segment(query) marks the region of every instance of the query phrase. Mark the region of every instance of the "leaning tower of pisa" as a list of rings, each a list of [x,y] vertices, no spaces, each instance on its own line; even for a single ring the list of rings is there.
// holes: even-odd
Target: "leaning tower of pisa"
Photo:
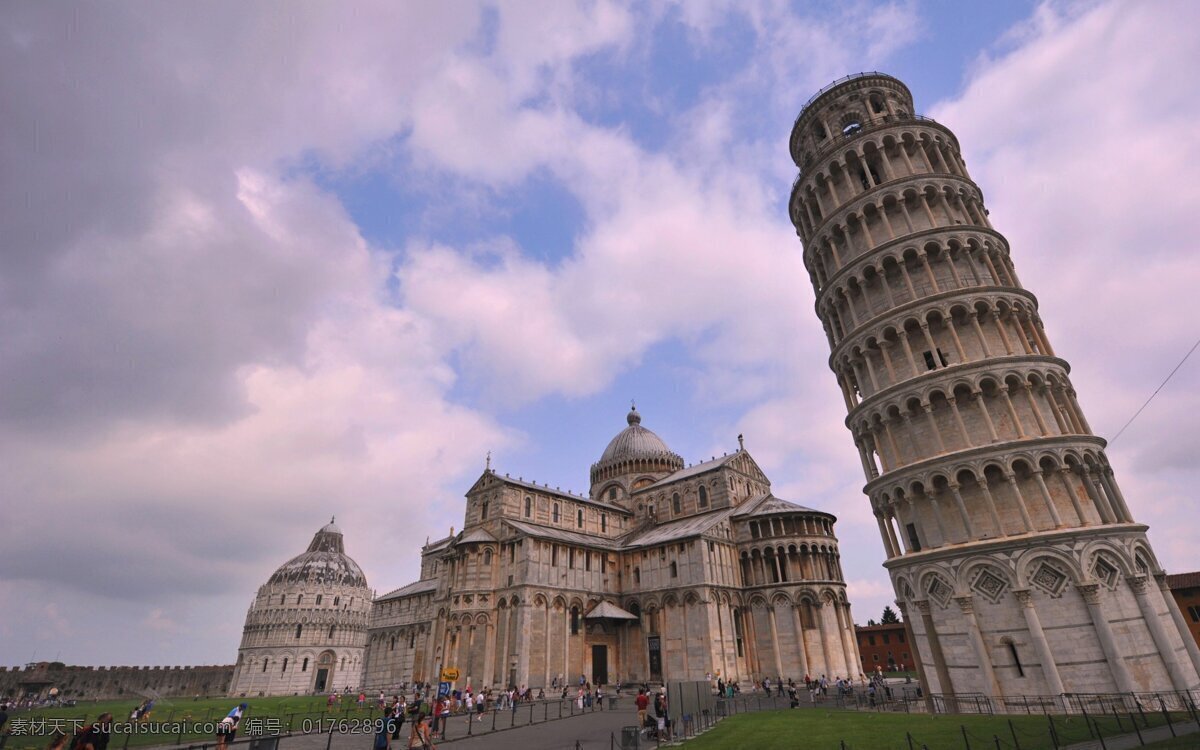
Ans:
[[[850,76],[821,90],[802,108],[790,136],[790,153],[800,170],[789,203],[831,350],[830,363],[849,411],[846,421],[859,452],[897,599],[923,660],[923,682],[931,694],[1042,695],[1184,690],[1200,685],[1200,657],[1146,537],[1147,526],[1135,522],[1105,456],[1105,441],[1093,433],[1075,395],[1066,361],[1056,355],[1039,315],[1037,298],[1020,283],[1005,238],[990,225],[981,190],[970,178],[953,132],[914,111],[911,93],[900,80],[877,72]]]

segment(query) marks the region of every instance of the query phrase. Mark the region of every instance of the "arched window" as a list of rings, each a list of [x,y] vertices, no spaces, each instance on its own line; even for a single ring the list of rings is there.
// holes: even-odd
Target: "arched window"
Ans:
[[[560,506],[557,502],[553,504],[552,515],[552,521],[557,524],[560,520]]]
[[[699,507],[703,508],[708,507],[708,493],[705,486],[701,485],[698,491],[698,501]]]
[[[614,486],[609,489],[609,501],[615,501],[617,497],[617,488]]]
[[[307,657],[303,659],[302,666],[302,672],[306,672],[309,660]]]
[[[492,553],[491,549],[485,549],[483,556],[483,564],[486,566],[490,566],[492,563]]]
[[[300,637],[301,639],[302,629],[302,624],[298,624],[296,627],[295,638],[299,639]]]
[[[640,584],[640,567],[634,567],[633,572],[635,583]]]
[[[677,564],[674,560],[670,564],[670,574],[672,578],[678,577],[678,569]]]
[[[573,606],[570,611],[570,631],[573,636],[579,634],[580,626],[580,612],[578,607]]]
[[[328,636],[329,640],[334,638],[335,630],[336,625],[331,625],[329,629]]]
[[[526,496],[524,502],[524,514],[526,518],[531,517],[532,513],[532,499],[530,496]]]
[[[413,648],[415,644],[415,633],[411,633],[410,635],[409,644],[409,649]]]
[[[268,664],[268,659],[264,658],[263,662],[262,671],[264,674],[267,670]]]
[[[577,509],[577,527],[582,528],[584,519],[584,514],[582,509]]]
[[[489,504],[487,500],[484,500],[481,505],[481,520],[487,520],[488,514]]]
[[[601,514],[600,518],[601,524],[601,532],[604,533],[607,531],[607,518],[606,514]]]
[[[824,140],[827,136],[827,132],[823,124],[823,123],[819,122],[814,123],[814,133],[815,137],[819,140]]]
[[[289,659],[286,656],[283,660],[282,666],[281,673],[286,673]]]
[[[323,596],[319,594],[318,594],[316,598],[316,603],[317,605],[321,605]]]
[[[673,513],[678,514],[681,512],[681,499],[679,493],[674,493],[672,497],[672,507]]]
[[[297,598],[297,605],[298,605],[302,604],[303,600],[303,594],[299,594]]]
[[[878,114],[884,113],[886,108],[884,102],[883,97],[876,93],[872,93],[869,98],[870,105],[873,113]]]

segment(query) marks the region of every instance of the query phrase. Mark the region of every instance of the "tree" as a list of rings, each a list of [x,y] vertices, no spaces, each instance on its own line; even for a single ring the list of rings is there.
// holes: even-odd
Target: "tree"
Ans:
[[[880,622],[882,624],[896,624],[901,621],[895,611],[888,604],[884,609],[881,615]]]

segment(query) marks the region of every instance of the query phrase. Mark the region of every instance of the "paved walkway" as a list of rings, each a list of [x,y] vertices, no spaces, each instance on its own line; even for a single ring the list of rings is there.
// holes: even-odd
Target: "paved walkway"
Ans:
[[[1174,723],[1174,735],[1171,727],[1164,725],[1141,730],[1141,737],[1134,733],[1104,738],[1103,743],[1099,740],[1092,740],[1068,746],[1063,750],[1127,750],[1140,747],[1144,744],[1170,739],[1172,736],[1184,736],[1200,732],[1200,726],[1193,722]],[[1200,738],[1197,738],[1197,746],[1200,746]]]

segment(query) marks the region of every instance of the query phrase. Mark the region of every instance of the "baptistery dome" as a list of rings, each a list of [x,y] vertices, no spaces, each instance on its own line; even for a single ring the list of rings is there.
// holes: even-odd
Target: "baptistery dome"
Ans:
[[[315,533],[306,551],[281,565],[260,588],[248,610],[230,691],[232,695],[285,695],[351,689],[360,686],[370,604],[373,597],[361,568],[346,554],[342,532],[332,520]]]
[[[363,587],[367,585],[365,575],[355,561],[345,554],[343,536],[339,527],[332,520],[315,534],[306,551],[280,566],[271,577],[267,583],[275,584],[304,582],[321,585]]]

